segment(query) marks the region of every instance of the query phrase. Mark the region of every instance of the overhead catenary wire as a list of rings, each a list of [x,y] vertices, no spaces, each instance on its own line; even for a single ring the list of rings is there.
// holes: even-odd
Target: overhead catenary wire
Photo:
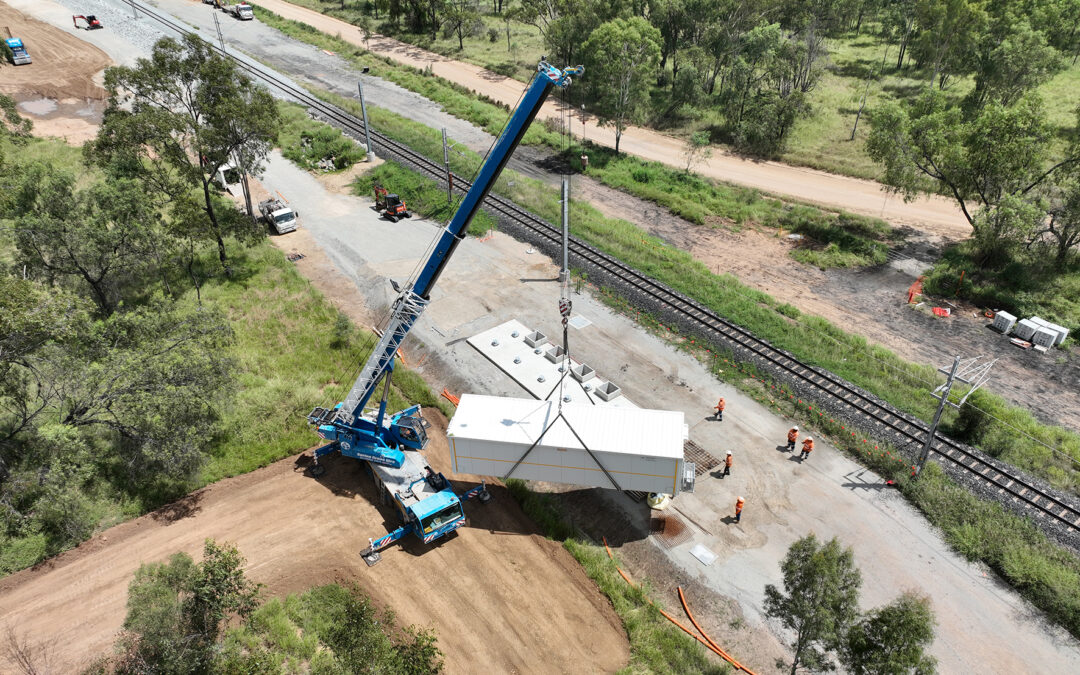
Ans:
[[[743,349],[770,369],[790,374],[798,382],[872,420],[884,430],[906,438],[914,438],[924,431],[921,421],[867,394],[830,372],[806,365],[755,336],[740,325],[721,316],[711,309],[638,272],[613,256],[589,244],[571,239],[571,246],[587,264],[596,266],[610,274],[647,300],[657,303],[723,341],[731,343],[736,350]],[[1070,514],[1080,513],[1076,508],[1030,481],[1010,467],[1001,468],[947,438],[942,438],[946,446],[942,458],[976,478],[987,482],[1005,498],[1014,500],[1024,507],[1049,516],[1072,530],[1080,529],[1080,521]],[[244,69],[295,99],[316,109],[347,130],[356,133],[358,121],[347,113],[320,101],[308,92],[229,54]],[[551,226],[499,195],[489,195],[487,205],[516,225],[537,236],[547,244],[553,241]],[[389,137],[379,134],[379,142],[422,172],[442,177],[445,168]],[[180,33],[191,32],[140,5],[140,10]],[[461,192],[469,187],[463,178],[453,186]]]
[[[494,136],[488,148],[481,157],[481,161],[475,166],[469,179],[470,186],[475,181],[480,169],[489,156],[499,138],[504,133],[509,122],[512,117],[512,111],[516,110],[538,73],[534,73],[533,76],[522,90],[517,101],[509,110],[499,134]],[[436,232],[423,254],[419,257],[412,271],[408,277],[410,284],[416,280],[423,266],[424,262],[434,249],[439,239],[440,232]],[[456,213],[459,206],[467,194],[467,190],[459,190],[458,194],[450,205],[450,212],[445,220],[441,224],[444,229]]]
[[[874,356],[867,347],[854,344],[846,344],[800,320],[799,325],[808,330],[832,342],[845,349],[854,349],[877,362],[890,371],[897,372],[904,376],[928,386],[935,387],[937,383]],[[973,408],[987,417],[1019,434],[1034,443],[1049,450],[1056,455],[1067,459],[1074,464],[1080,466],[1080,460],[1074,457],[1060,448],[1041,440],[1003,420],[992,413],[973,404],[967,403]],[[180,33],[189,32],[171,22],[139,5],[138,9]],[[737,289],[728,289],[756,302],[759,301],[748,294]],[[568,105],[566,114],[573,115],[573,109]],[[257,69],[252,69],[265,79],[266,75]],[[412,278],[420,268],[416,267],[410,277]],[[277,88],[282,88],[280,84],[276,84]],[[568,142],[572,142],[572,138],[568,138]],[[433,240],[431,245],[433,246],[436,240]],[[567,127],[569,137],[569,123]]]

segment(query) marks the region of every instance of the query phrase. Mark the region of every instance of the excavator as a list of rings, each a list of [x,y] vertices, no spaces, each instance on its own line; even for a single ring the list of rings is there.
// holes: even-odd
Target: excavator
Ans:
[[[75,28],[82,28],[86,30],[92,30],[101,29],[105,26],[97,19],[95,15],[75,15],[73,18],[73,23]],[[81,19],[87,24],[84,26],[80,26],[79,21]]]
[[[431,292],[465,234],[466,229],[554,86],[564,88],[585,71],[582,66],[560,69],[541,60],[537,72],[448,224],[440,231],[426,259],[412,278],[403,284],[391,282],[398,294],[392,306],[391,316],[378,344],[374,347],[346,399],[330,408],[315,407],[306,419],[327,444],[315,449],[310,474],[316,477],[326,472],[318,459],[335,453],[364,461],[373,476],[385,504],[394,504],[401,526],[374,541],[361,554],[368,566],[376,563],[383,548],[413,532],[425,544],[449,534],[465,524],[462,502],[474,497],[484,504],[491,498],[484,482],[460,495],[444,474],[434,471],[421,453],[427,443],[427,424],[418,405],[388,415],[387,406],[396,354],[407,335],[430,301]],[[368,406],[381,382],[383,391],[376,405]]]
[[[376,210],[384,217],[392,222],[396,222],[400,218],[410,218],[411,214],[408,210],[404,201],[396,193],[390,193],[386,188],[374,184],[375,206]]]

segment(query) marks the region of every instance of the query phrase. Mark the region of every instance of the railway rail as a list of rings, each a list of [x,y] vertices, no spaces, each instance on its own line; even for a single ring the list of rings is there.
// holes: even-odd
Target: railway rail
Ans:
[[[587,264],[617,279],[619,284],[667,315],[677,317],[682,325],[704,337],[719,338],[724,344],[754,359],[761,366],[838,413],[838,407],[854,415],[894,442],[922,447],[930,430],[924,422],[901,412],[832,373],[809,366],[692,299],[640,273],[619,260],[586,243],[570,237],[571,252]],[[1013,505],[1039,523],[1050,523],[1076,547],[1080,537],[1080,509],[1073,498],[1039,485],[1037,480],[1012,467],[985,457],[981,452],[938,434],[931,449],[941,460]],[[225,51],[245,71],[314,110],[327,121],[362,139],[364,135],[364,123],[349,113],[323,101],[271,71]],[[561,250],[561,230],[504,198],[489,193],[484,206],[538,239],[541,246],[553,251]],[[371,138],[383,151],[438,180],[445,180],[445,166],[372,129]],[[177,33],[193,33],[178,21],[135,1],[135,8]],[[454,189],[463,194],[472,183],[456,174],[453,178]]]

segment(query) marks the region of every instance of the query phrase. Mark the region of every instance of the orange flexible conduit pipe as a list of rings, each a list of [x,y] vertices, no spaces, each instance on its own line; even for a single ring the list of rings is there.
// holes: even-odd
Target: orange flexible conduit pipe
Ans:
[[[684,609],[688,617],[694,626],[715,650],[721,653],[722,657],[729,661],[735,668],[751,675],[755,675],[753,672],[738,662],[717,645],[704,631],[697,622],[690,610],[682,588],[678,586],[677,591]]]
[[[752,675],[757,675],[736,661],[714,643],[701,629],[691,615],[680,587],[679,594],[688,615],[696,627],[706,639],[698,636],[664,610],[650,602],[665,618],[688,634],[712,652],[727,661],[737,669]],[[631,586],[636,588],[637,586],[615,562],[616,569],[625,581]],[[614,562],[614,558],[605,537],[603,541],[608,556]]]

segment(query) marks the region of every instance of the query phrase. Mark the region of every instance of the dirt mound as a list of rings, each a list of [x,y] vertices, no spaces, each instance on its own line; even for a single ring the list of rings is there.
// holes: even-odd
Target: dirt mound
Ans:
[[[264,597],[278,596],[326,583],[358,584],[380,605],[392,608],[402,623],[434,627],[450,673],[470,672],[480,663],[495,672],[610,672],[625,666],[629,657],[627,638],[616,613],[562,546],[541,537],[504,488],[495,487],[491,504],[467,503],[468,526],[429,547],[411,541],[384,551],[382,562],[368,569],[357,553],[398,521],[390,508],[379,507],[373,483],[360,462],[338,458],[328,461],[328,473],[316,480],[305,475],[306,456],[281,460],[264,469],[216,483],[154,513],[107,530],[72,551],[0,581],[0,626],[11,625],[41,641],[56,639],[54,663],[60,672],[69,672],[109,649],[124,617],[128,584],[140,563],[163,560],[180,549],[198,557],[205,537],[234,542],[246,558],[249,577],[266,585]],[[444,470],[449,464],[444,418],[431,410],[432,440],[426,453],[433,466]],[[0,656],[0,673],[10,669]],[[464,476],[459,488],[474,485]]]
[[[106,99],[106,93],[96,75],[112,63],[111,59],[101,50],[53,26],[28,16],[0,1],[0,35],[4,26],[9,28],[13,36],[21,38],[33,60],[31,64],[16,66],[0,60],[0,93],[17,96],[21,100],[33,95],[54,99]]]

